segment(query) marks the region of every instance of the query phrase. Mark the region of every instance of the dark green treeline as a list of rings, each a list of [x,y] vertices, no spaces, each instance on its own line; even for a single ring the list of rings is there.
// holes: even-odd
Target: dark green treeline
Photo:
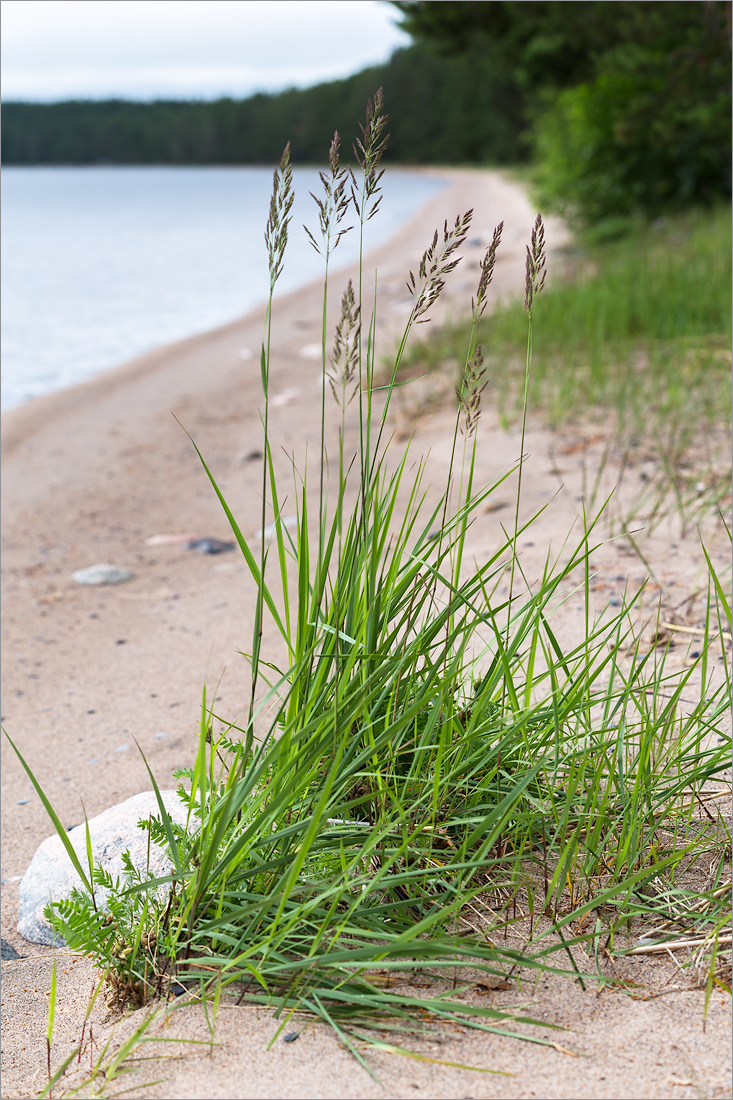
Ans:
[[[367,99],[382,85],[391,133],[387,158],[399,163],[510,163],[526,155],[522,137],[523,99],[515,78],[496,53],[482,45],[458,58],[438,56],[422,43],[396,52],[388,63],[363,71],[347,79],[274,95],[259,94],[244,100],[131,102],[122,100],[64,102],[48,104],[9,102],[2,107],[2,159],[5,164],[270,164],[278,160],[289,139],[295,163],[323,163],[335,128],[341,133],[345,153],[357,135],[356,120],[363,118]]]

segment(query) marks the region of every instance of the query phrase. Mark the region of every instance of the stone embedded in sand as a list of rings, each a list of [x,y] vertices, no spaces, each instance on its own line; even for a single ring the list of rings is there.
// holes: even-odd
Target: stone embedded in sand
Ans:
[[[78,584],[95,586],[102,585],[116,585],[134,579],[135,574],[124,568],[108,564],[99,564],[75,572],[71,575]]]
[[[191,533],[164,533],[162,534],[152,535],[145,539],[145,544],[149,546],[168,545],[180,545],[195,540],[197,536]]]
[[[3,938],[0,942],[0,958],[4,961],[11,961],[21,959],[25,957],[19,954],[13,946],[5,940]]]
[[[20,884],[18,932],[28,942],[52,946],[64,946],[63,938],[53,935],[51,927],[42,912],[49,901],[68,897],[74,887],[82,887],[81,881],[70,860],[58,835],[52,835],[40,845]],[[137,825],[139,820],[160,814],[155,793],[151,791],[139,794],[89,820],[89,827],[95,864],[104,868],[115,879],[122,876],[122,854],[128,850],[134,866],[143,872],[148,865],[148,832]],[[172,820],[182,825],[186,825],[187,809],[173,789],[160,792],[165,806]],[[167,855],[158,845],[151,843],[149,869],[154,878],[169,874],[171,865]],[[87,869],[86,830],[83,823],[74,827],[68,834],[83,868]],[[100,887],[94,887],[97,903],[103,909],[109,892]]]
[[[235,550],[235,543],[231,541],[225,541],[209,537],[204,537],[191,540],[186,545],[186,550],[195,550],[203,554],[216,554],[224,552],[229,552]]]

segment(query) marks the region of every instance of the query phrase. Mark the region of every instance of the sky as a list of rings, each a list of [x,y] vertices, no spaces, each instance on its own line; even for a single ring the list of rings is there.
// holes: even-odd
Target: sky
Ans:
[[[0,6],[2,71],[1,89],[4,100],[52,101],[70,98],[94,99],[116,97],[130,99],[243,97],[258,91],[276,91],[343,77],[384,60],[410,40],[396,25],[400,13],[382,0],[3,0]]]

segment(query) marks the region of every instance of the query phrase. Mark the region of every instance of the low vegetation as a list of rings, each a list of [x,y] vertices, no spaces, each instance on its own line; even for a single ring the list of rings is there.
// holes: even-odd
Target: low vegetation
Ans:
[[[477,424],[486,369],[478,341],[517,332],[519,309],[494,318],[487,311],[503,227],[498,226],[483,260],[460,356],[459,400],[444,492],[427,508],[420,467],[414,480],[406,452],[397,452],[386,425],[412,328],[432,307],[469,231],[470,212],[435,234],[411,280],[413,308],[385,385],[376,383],[375,319],[368,313],[369,287],[348,284],[333,345],[326,334],[328,271],[341,234],[353,220],[362,240],[379,203],[385,120],[379,94],[366,115],[354,175],[341,165],[338,137],[333,140],[311,235],[324,260],[321,447],[314,469],[293,469],[298,526],[285,526],[280,504],[293,487],[277,482],[268,418],[273,294],[286,254],[293,189],[287,149],[276,172],[267,232],[271,288],[261,358],[263,401],[262,529],[272,522],[272,539],[250,546],[201,456],[258,590],[250,651],[251,697],[246,720],[236,728],[220,720],[204,691],[197,757],[180,779],[189,825],[176,826],[163,808],[148,829],[170,854],[171,875],[154,881],[131,867],[118,884],[75,859],[84,887],[49,913],[71,948],[92,956],[108,977],[112,1001],[134,1005],[185,990],[207,1002],[231,986],[242,1002],[271,1006],[285,1023],[295,1012],[326,1022],[366,1068],[369,1044],[396,1051],[446,1020],[532,1040],[517,1015],[460,995],[468,975],[506,981],[519,970],[561,972],[585,982],[613,983],[606,959],[629,949],[628,930],[641,924],[652,941],[675,938],[685,928],[708,960],[703,979],[712,989],[719,976],[730,836],[715,808],[730,759],[722,735],[731,684],[714,676],[712,655],[723,646],[729,608],[722,584],[712,571],[699,659],[681,671],[671,669],[665,648],[640,648],[633,600],[596,620],[590,613],[590,557],[599,538],[591,517],[564,564],[548,564],[539,584],[526,585],[515,548],[537,517],[520,526],[522,450],[514,514],[502,546],[474,568],[463,558],[467,527],[499,486],[475,484]],[[539,216],[529,234],[523,319],[525,347],[520,416],[526,425],[527,399],[544,381],[533,379],[532,341],[579,353],[579,334],[554,302],[544,284],[545,230]],[[569,647],[552,625],[562,586],[572,581],[585,603],[585,637]],[[625,318],[624,340],[637,338],[636,316],[608,291],[607,302]],[[106,914],[93,906],[92,882],[116,888]],[[282,669],[269,663],[267,641],[281,638],[289,658]],[[325,423],[332,414],[340,426],[338,453],[327,453]],[[360,435],[356,454],[345,448],[345,423],[353,415]],[[674,343],[681,334],[658,318],[654,337]],[[590,371],[587,385],[600,402],[605,387]],[[418,972],[427,987],[418,992],[405,980]],[[593,965],[578,963],[578,943]]]
[[[728,452],[731,393],[731,219],[728,207],[662,219],[652,225],[624,220],[602,222],[570,247],[563,258],[563,267],[538,304],[534,363],[527,393],[535,418],[560,431],[597,425],[624,466],[641,450],[654,472],[655,505],[649,505],[649,517],[661,515],[670,501],[688,528],[702,509],[724,507],[730,495]],[[488,390],[505,426],[518,421],[524,407],[526,319],[520,302],[496,310],[481,322],[478,338],[484,351]],[[459,379],[465,328],[457,322],[412,345],[402,365],[403,378],[438,372]]]

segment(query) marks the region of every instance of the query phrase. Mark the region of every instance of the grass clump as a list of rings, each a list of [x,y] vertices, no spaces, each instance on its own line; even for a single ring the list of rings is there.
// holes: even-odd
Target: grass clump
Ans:
[[[275,1007],[285,1022],[297,1011],[328,1023],[362,1063],[364,1047],[391,1029],[392,1049],[446,1020],[516,1036],[517,1015],[454,995],[476,971],[505,979],[519,968],[579,973],[573,945],[617,938],[659,889],[673,891],[679,875],[705,855],[725,866],[727,838],[697,808],[728,763],[716,734],[727,708],[726,684],[713,685],[706,658],[715,641],[722,588],[711,588],[702,659],[679,675],[670,671],[664,653],[640,654],[631,605],[600,622],[586,614],[586,637],[574,648],[563,647],[551,624],[563,585],[575,578],[589,606],[589,559],[597,538],[590,522],[561,565],[549,560],[538,584],[526,585],[516,553],[517,541],[536,519],[520,525],[518,498],[513,527],[489,559],[467,567],[463,548],[471,519],[522,460],[494,485],[475,485],[476,430],[485,371],[480,339],[502,227],[484,257],[463,352],[457,415],[445,488],[429,505],[420,462],[414,472],[388,439],[388,415],[411,329],[437,299],[470,228],[470,211],[436,232],[410,282],[414,304],[385,388],[375,384],[375,316],[368,316],[363,280],[346,287],[332,355],[327,338],[328,266],[350,213],[361,240],[378,204],[385,122],[379,95],[367,113],[353,171],[344,173],[335,137],[311,239],[324,258],[321,446],[316,476],[293,467],[297,525],[285,525],[268,419],[274,290],[287,246],[292,186],[287,149],[275,177],[268,232],[270,291],[261,356],[263,403],[262,527],[271,518],[273,536],[252,550],[205,462],[201,459],[258,588],[251,651],[251,694],[246,718],[238,727],[221,721],[203,695],[198,751],[179,793],[189,812],[186,828],[172,823],[159,794],[160,816],[146,825],[171,856],[171,875],[150,881],[129,871],[107,913],[97,911],[88,888],[53,906],[53,922],[72,948],[91,954],[111,974],[120,999],[155,997],[174,989],[234,988],[242,1001]],[[537,217],[527,254],[524,393],[531,392],[532,330],[545,261],[542,219]],[[331,387],[337,400],[338,453],[329,455],[325,434]],[[695,910],[695,920],[708,926],[720,917],[716,882],[709,908]],[[267,658],[268,635],[285,645],[287,663],[279,668]],[[356,417],[358,446],[347,451],[346,416]],[[430,988],[417,995],[409,980],[417,971]],[[502,938],[514,922],[521,940]],[[109,886],[98,867],[90,878]]]

